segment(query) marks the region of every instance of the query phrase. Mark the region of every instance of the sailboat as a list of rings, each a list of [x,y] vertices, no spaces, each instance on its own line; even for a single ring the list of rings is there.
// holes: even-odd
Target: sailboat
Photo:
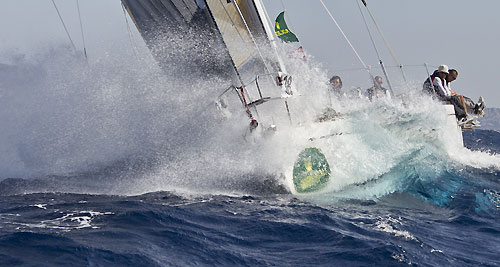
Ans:
[[[273,30],[269,21],[269,16],[260,0],[123,0],[123,4],[157,61],[169,72],[188,73],[192,75],[206,75],[213,74],[225,76],[228,81],[213,93],[219,95],[215,102],[218,109],[231,109],[235,102],[238,109],[243,109],[249,120],[249,131],[264,133],[276,131],[278,127],[274,123],[273,117],[282,116],[288,117],[289,124],[293,121],[287,99],[294,96],[294,92],[291,76],[287,74],[285,66],[279,56]],[[300,193],[314,191],[323,187],[329,180],[330,170],[327,160],[318,147],[306,147],[299,155],[293,167],[295,190]],[[184,43],[175,38],[188,40],[196,45],[187,50]],[[283,25],[279,35],[289,36],[288,30]],[[263,104],[267,102],[274,102],[274,104]]]
[[[236,108],[245,112],[249,120],[248,131],[252,134],[259,133],[264,135],[279,130],[280,126],[276,125],[273,118],[280,116],[288,117],[289,125],[296,125],[290,111],[289,102],[297,93],[293,87],[292,79],[279,55],[275,36],[285,35],[290,32],[285,26],[276,24],[273,32],[270,18],[261,0],[120,0],[159,64],[167,71],[175,74],[184,75],[188,72],[190,76],[219,75],[226,81],[213,91],[215,107],[222,111],[229,111]],[[324,140],[337,133],[331,131],[336,121],[335,114],[326,114],[325,119],[321,120],[322,126],[315,128],[315,136],[311,136],[308,143],[297,150],[296,160],[291,162],[285,176],[291,177],[294,193],[308,193],[322,190],[330,180],[331,170],[328,159],[320,148],[326,145]],[[457,126],[452,107],[446,107],[449,114],[449,126],[457,129],[456,141],[463,145],[461,130]],[[186,39],[190,45],[186,46]]]

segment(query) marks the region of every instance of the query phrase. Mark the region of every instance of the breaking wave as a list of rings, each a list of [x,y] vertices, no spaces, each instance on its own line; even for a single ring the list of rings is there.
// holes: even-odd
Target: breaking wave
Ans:
[[[286,193],[292,191],[291,168],[299,152],[304,148],[315,144],[310,138],[326,135],[322,148],[332,168],[332,178],[327,188],[316,194],[298,195],[299,198],[321,203],[330,203],[346,199],[375,200],[391,194],[407,192],[438,203],[462,189],[471,173],[498,176],[500,157],[492,152],[472,150],[459,146],[449,138],[453,129],[443,127],[446,116],[439,104],[418,94],[407,94],[402,98],[370,102],[366,99],[352,98],[334,102],[333,106],[343,117],[325,126],[310,122],[327,107],[327,75],[312,58],[307,62],[287,57],[297,92],[296,97],[289,100],[293,123],[300,126],[290,126],[287,116],[272,117],[279,130],[268,138],[248,134],[248,122],[243,111],[223,120],[212,106],[220,86],[229,82],[217,76],[198,79],[184,75],[166,76],[151,57],[140,58],[113,56],[87,61],[70,55],[64,47],[41,54],[35,59],[2,66],[2,81],[0,95],[0,119],[6,127],[0,133],[0,179],[4,180],[2,194],[50,191],[131,195],[162,190],[206,194]],[[486,179],[469,186],[486,190],[491,180]]]

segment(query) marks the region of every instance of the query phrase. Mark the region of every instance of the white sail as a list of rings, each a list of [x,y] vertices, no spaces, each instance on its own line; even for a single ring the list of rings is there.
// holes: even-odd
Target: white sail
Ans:
[[[204,38],[213,39],[215,34],[223,43],[222,48],[216,45],[212,47],[204,47],[191,52],[197,57],[205,53],[207,58],[212,58],[223,53],[227,53],[238,73],[248,79],[252,79],[258,74],[264,74],[268,72],[280,72],[276,59],[270,63],[262,54],[262,50],[269,51],[271,48],[265,26],[253,0],[126,0],[122,1],[146,42],[160,62],[166,61],[165,56],[173,54],[172,50],[162,51],[164,44],[170,42],[170,38],[177,32],[186,33],[196,31],[196,37],[200,39],[195,41],[202,42]],[[184,55],[187,51],[181,51]]]
[[[245,23],[239,13],[234,3],[220,0],[206,0],[207,4],[215,21],[234,63],[237,68],[243,64],[252,56],[256,53],[256,49],[253,43],[252,38],[245,25]]]

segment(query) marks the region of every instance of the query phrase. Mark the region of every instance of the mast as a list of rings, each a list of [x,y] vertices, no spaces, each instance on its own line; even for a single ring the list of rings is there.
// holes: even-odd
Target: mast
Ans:
[[[393,97],[394,95],[393,89],[386,70],[383,62],[379,52],[372,35],[367,23],[365,17],[357,0],[355,0],[358,6],[358,8],[362,17],[366,28],[369,35],[370,39],[375,51],[379,61],[379,63],[381,67],[386,80],[389,87],[390,92]],[[377,85],[376,81],[373,81],[374,85],[377,86]]]
[[[67,28],[56,4],[54,0],[52,0],[53,5],[58,15],[62,25],[72,46],[73,50],[76,52],[77,50],[75,45]]]

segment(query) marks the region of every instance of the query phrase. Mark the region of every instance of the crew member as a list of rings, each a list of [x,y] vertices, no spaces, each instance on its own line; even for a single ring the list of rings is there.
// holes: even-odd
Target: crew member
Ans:
[[[383,82],[382,77],[378,76],[377,75],[374,79],[374,86],[366,90],[366,94],[370,101],[374,98],[386,97],[391,98],[391,94],[390,91],[382,86]]]

